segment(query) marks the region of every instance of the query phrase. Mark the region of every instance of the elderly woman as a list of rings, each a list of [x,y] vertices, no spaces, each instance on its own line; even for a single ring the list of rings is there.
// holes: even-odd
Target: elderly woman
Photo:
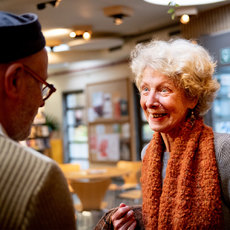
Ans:
[[[140,102],[150,127],[154,132],[152,139],[142,152],[143,161],[141,182],[143,194],[142,216],[144,229],[230,229],[230,135],[214,133],[212,129],[204,124],[202,116],[209,110],[220,84],[213,78],[215,64],[206,50],[198,45],[182,39],[167,41],[151,41],[150,43],[137,45],[131,55],[131,67],[135,77],[135,81],[140,93]],[[135,210],[122,204],[119,208],[113,211],[110,219],[114,229],[133,229],[141,227],[139,220],[135,220]]]

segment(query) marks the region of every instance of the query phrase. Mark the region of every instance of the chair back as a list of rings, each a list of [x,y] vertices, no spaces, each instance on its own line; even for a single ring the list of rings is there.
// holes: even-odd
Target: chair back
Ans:
[[[76,163],[62,163],[64,164],[59,164],[59,166],[63,172],[64,174],[70,172],[79,171],[80,169],[80,165]]]
[[[69,173],[79,171],[80,171],[80,165],[76,163],[62,163],[64,164],[59,164],[59,166],[66,177],[68,174]],[[68,187],[70,192],[73,193],[73,189],[71,185],[70,186],[70,182],[67,178]]]
[[[129,169],[130,171],[130,173],[123,176],[124,182],[124,183],[131,184],[138,184],[140,181],[141,168],[142,162],[140,161],[118,161],[117,166],[119,168]]]

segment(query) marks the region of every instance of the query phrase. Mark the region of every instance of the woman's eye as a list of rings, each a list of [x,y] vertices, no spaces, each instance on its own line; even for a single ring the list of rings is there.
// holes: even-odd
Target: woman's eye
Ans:
[[[145,92],[149,91],[147,87],[143,87],[141,90],[141,92]]]
[[[166,88],[162,88],[161,91],[163,92],[167,92],[170,91]]]

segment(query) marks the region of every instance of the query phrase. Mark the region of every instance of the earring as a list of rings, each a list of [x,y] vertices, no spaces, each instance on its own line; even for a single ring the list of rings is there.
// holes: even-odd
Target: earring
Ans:
[[[191,120],[190,120],[192,127],[196,119],[195,114],[193,110],[191,110],[191,117],[190,115]]]
[[[191,119],[194,120],[195,120],[195,115],[193,109],[191,112]]]

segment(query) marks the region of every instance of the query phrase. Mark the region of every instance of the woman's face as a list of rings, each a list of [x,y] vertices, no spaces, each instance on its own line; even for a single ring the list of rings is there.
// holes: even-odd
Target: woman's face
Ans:
[[[140,92],[141,96],[140,103],[144,111],[147,120],[152,130],[155,131],[169,134],[175,132],[181,122],[185,119],[188,109],[192,109],[196,106],[196,101],[192,101],[185,97],[184,92],[180,89],[176,87],[172,80],[168,77],[156,71],[149,67],[146,67],[143,72],[143,76],[140,87]]]

